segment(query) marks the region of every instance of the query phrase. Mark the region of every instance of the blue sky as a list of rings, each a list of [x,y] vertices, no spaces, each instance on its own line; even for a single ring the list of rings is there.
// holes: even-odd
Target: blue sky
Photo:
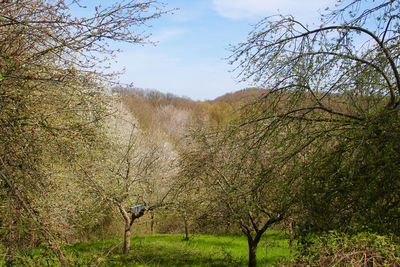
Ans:
[[[230,54],[229,45],[245,41],[254,24],[264,17],[279,13],[286,14],[292,14],[310,24],[318,22],[319,14],[326,6],[333,6],[335,0],[164,0],[168,8],[180,8],[173,14],[165,16],[152,22],[152,27],[147,29],[147,33],[152,33],[151,40],[159,42],[156,46],[148,45],[144,46],[120,44],[123,51],[118,57],[118,63],[113,66],[116,70],[125,67],[125,73],[118,79],[123,83],[129,84],[133,83],[135,87],[154,89],[164,92],[169,92],[179,96],[186,96],[196,100],[213,99],[221,95],[251,86],[253,84],[238,83],[233,72],[228,72],[234,68],[228,64],[226,59]]]

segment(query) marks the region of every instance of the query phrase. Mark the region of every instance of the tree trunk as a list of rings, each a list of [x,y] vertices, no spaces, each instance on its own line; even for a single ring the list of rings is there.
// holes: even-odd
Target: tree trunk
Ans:
[[[129,254],[130,248],[130,244],[131,228],[130,223],[131,222],[127,221],[125,223],[124,241],[123,253],[125,254]]]
[[[125,223],[124,232],[124,240],[123,253],[125,254],[129,254],[130,248],[130,242],[131,228],[134,218],[130,219],[128,214],[124,207],[123,207],[121,203],[116,203],[114,202],[118,207],[123,218]]]
[[[279,221],[283,219],[283,216],[279,215],[275,218],[271,218],[265,223],[261,229],[259,229],[252,216],[249,212],[249,217],[252,224],[253,229],[256,233],[256,234],[253,240],[252,230],[250,230],[249,226],[243,223],[241,224],[243,233],[245,233],[248,239],[249,255],[249,262],[248,266],[251,267],[255,267],[257,263],[257,258],[256,256],[258,243],[260,242],[261,238],[264,233],[270,226]]]
[[[226,223],[225,234],[229,235],[230,233],[231,224],[229,221]]]
[[[183,215],[184,222],[185,232],[185,241],[189,241],[189,236],[188,223],[186,213],[186,211]]]
[[[154,232],[154,214],[155,213],[151,212],[151,216],[150,229],[151,234],[155,233]]]
[[[289,247],[290,251],[292,249],[294,240],[296,236],[295,227],[295,222],[293,221],[291,221],[289,227],[290,238],[289,243]]]
[[[249,261],[248,266],[251,267],[256,267],[257,261],[256,252],[257,254],[257,248],[258,242],[253,241],[251,237],[249,238],[248,236],[249,253]]]

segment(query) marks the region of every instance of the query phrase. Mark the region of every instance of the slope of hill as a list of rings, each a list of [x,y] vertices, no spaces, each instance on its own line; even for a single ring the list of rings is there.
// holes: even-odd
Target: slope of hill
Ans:
[[[214,102],[225,102],[233,104],[234,103],[243,103],[247,102],[252,101],[264,95],[267,91],[267,90],[256,88],[247,88],[234,92],[225,94],[211,101]]]

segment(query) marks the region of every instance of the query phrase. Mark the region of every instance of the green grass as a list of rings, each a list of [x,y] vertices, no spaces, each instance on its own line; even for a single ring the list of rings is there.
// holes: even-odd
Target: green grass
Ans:
[[[68,248],[68,254],[75,263],[76,266],[93,265],[108,266],[243,266],[247,265],[248,253],[247,239],[245,237],[233,236],[197,235],[191,236],[190,241],[183,241],[183,235],[172,234],[158,235],[133,236],[131,240],[131,250],[129,255],[121,255],[122,245],[122,239],[113,239],[94,242],[89,242],[76,244]],[[282,232],[274,231],[270,231],[264,234],[264,238],[260,241],[257,252],[258,266],[270,265],[282,256],[289,256],[288,241]]]

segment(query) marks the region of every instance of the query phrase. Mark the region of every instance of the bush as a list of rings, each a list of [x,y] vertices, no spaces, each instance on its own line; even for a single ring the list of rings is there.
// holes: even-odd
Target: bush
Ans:
[[[394,237],[386,236],[382,236],[366,232],[363,232],[356,235],[349,235],[332,231],[328,233],[317,236],[309,236],[307,242],[299,245],[299,249],[297,254],[294,258],[281,261],[279,265],[296,266],[400,266],[400,245],[399,240]]]

